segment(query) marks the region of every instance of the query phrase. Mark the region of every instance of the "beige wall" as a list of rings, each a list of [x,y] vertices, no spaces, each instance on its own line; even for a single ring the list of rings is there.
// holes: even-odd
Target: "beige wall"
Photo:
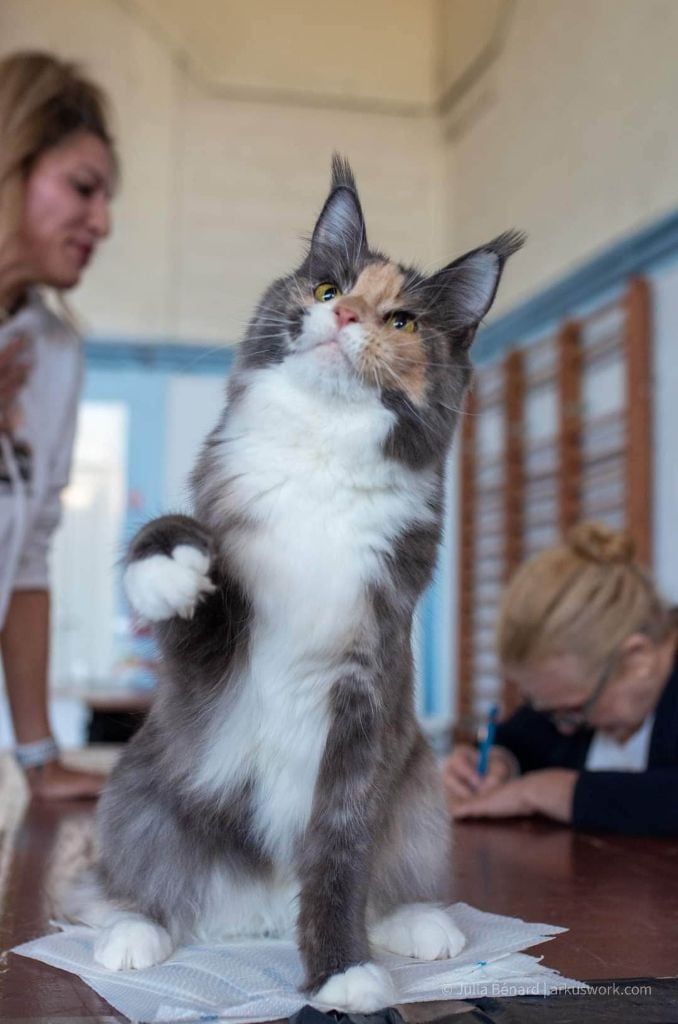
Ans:
[[[428,104],[412,110],[403,105],[406,45],[397,53],[398,74],[383,86],[390,105],[377,104],[376,90],[359,104],[352,95],[342,104],[335,96],[291,98],[293,63],[288,52],[279,96],[249,88],[239,98],[196,73],[173,43],[174,23],[160,29],[146,9],[161,5],[96,0],[3,0],[0,10],[0,53],[27,46],[48,47],[63,55],[82,59],[109,91],[115,103],[125,184],[114,208],[115,230],[73,301],[95,335],[217,343],[236,341],[256,298],[274,275],[286,272],[301,254],[301,237],[309,233],[326,194],[331,154],[336,147],[350,157],[358,176],[372,240],[397,258],[429,264],[441,255],[444,225],[440,217],[442,152],[437,122]],[[423,43],[413,51],[419,100],[430,98],[431,5],[421,4]],[[279,27],[273,26],[250,84],[264,85],[265,53],[280,48]],[[367,35],[352,56],[366,62],[376,42]],[[318,48],[318,25],[309,27],[310,45]],[[213,13],[231,14],[236,5],[224,2]],[[168,8],[170,14],[197,8],[185,3]],[[402,26],[411,42],[416,34],[410,20]],[[335,84],[339,65],[336,56],[328,74]],[[244,75],[244,63],[234,63],[234,76]],[[311,4],[298,2],[297,16]],[[203,26],[200,45],[208,45]],[[392,5],[403,14],[407,4]],[[202,51],[192,50],[194,64]],[[375,4],[384,14],[386,1]],[[369,88],[365,75],[360,88]]]
[[[319,3],[315,0],[135,0],[136,6],[185,58],[194,77],[224,94],[257,93],[320,101],[333,98],[343,105],[369,103],[389,109],[429,109],[434,100],[435,53],[438,43],[437,32],[438,0],[342,0],[336,3]]]
[[[461,249],[512,225],[528,230],[530,241],[507,275],[496,309],[500,311],[547,285],[608,244],[678,206],[678,4],[673,0],[516,0],[501,56],[446,119],[445,174],[454,198],[448,211],[447,233]]]
[[[98,336],[223,343],[236,341],[254,300],[271,277],[291,267],[325,195],[330,155],[336,147],[350,157],[358,174],[372,240],[395,257],[432,266],[512,225],[529,231],[529,245],[510,268],[496,308],[502,310],[546,285],[608,243],[678,205],[678,133],[674,130],[678,83],[678,2],[674,0],[391,0],[346,0],[337,9],[303,0],[36,0],[1,0],[0,54],[25,46],[42,46],[85,61],[115,99],[125,181],[115,209],[116,230],[74,301]]]
[[[439,0],[437,15],[436,38],[437,48],[434,87],[436,101],[449,102],[465,79],[479,66],[484,66],[486,59],[493,52],[502,35],[502,26],[505,14],[510,13],[510,4],[505,0]]]
[[[177,330],[182,337],[217,338],[228,324],[227,338],[236,336],[259,290],[274,277],[295,265],[302,253],[302,236],[309,234],[328,188],[330,155],[337,145],[351,158],[360,186],[370,240],[397,258],[431,263],[441,247],[442,225],[439,218],[439,143],[433,117],[387,117],[374,113],[294,107],[282,108],[208,98],[190,82],[183,81],[179,105],[183,161],[179,188],[178,235],[182,240],[177,263]]]
[[[140,32],[118,4],[93,0],[2,0],[0,7],[0,56],[19,48],[47,48],[69,58],[80,59],[112,94],[116,113],[116,131],[124,159],[122,191],[115,204],[115,238],[103,247],[84,285],[74,296],[74,306],[103,333],[128,336],[161,334],[167,328],[167,299],[172,257],[172,219],[170,198],[173,192],[173,111],[174,73],[165,48],[146,33]]]

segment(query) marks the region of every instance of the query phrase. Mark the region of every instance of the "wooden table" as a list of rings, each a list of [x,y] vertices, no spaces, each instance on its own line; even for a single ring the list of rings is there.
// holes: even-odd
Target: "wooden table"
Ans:
[[[452,866],[455,897],[484,910],[570,927],[571,931],[530,952],[543,953],[545,964],[578,979],[657,977],[678,975],[678,841],[630,839],[580,835],[546,823],[525,821],[499,824],[464,823],[456,828],[456,848]],[[53,892],[89,853],[92,831],[92,804],[32,804],[25,808],[0,787],[0,843],[0,950],[47,932]],[[0,963],[0,1020],[35,1018],[52,1022],[64,1018],[125,1020],[74,976],[21,957],[4,954]]]
[[[545,964],[579,980],[640,977],[674,977],[678,975],[678,839],[653,839],[581,834],[547,822],[527,820],[501,823],[460,823],[456,829],[457,843],[453,867],[456,898],[484,910],[567,927],[571,931],[532,951],[543,953]]]

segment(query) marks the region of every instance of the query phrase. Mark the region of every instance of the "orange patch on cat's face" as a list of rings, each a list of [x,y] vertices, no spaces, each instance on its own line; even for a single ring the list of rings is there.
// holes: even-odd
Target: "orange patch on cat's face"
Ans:
[[[405,392],[414,402],[422,402],[426,385],[426,354],[419,332],[409,332],[388,327],[383,318],[390,313],[402,308],[401,290],[404,283],[404,274],[394,263],[371,263],[360,274],[352,290],[337,301],[342,305],[351,308],[360,318],[366,341],[361,357],[361,370],[369,380]]]

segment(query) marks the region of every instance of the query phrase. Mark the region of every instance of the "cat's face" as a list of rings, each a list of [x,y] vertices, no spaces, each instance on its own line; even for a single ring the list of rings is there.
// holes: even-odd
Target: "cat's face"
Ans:
[[[295,273],[274,283],[265,295],[250,326],[241,357],[244,369],[282,363],[297,382],[319,393],[351,401],[375,399],[395,413],[402,437],[411,449],[407,461],[418,462],[426,453],[437,454],[446,447],[470,377],[468,350],[479,322],[491,305],[506,258],[521,244],[521,237],[509,233],[457,260],[430,277],[393,262],[368,247],[363,215],[350,168],[335,157],[331,192],[316,224],[307,258]]]
[[[305,276],[298,275],[300,319],[298,333],[290,338],[290,351],[305,368],[305,374],[324,390],[357,395],[366,390],[382,395],[386,392],[397,391],[414,406],[419,407],[426,401],[429,362],[436,351],[436,332],[431,321],[422,315],[425,292],[416,293],[413,274],[385,259],[369,257],[354,262],[346,268],[336,263],[327,267],[311,267]],[[319,275],[324,278],[316,283],[315,278]]]

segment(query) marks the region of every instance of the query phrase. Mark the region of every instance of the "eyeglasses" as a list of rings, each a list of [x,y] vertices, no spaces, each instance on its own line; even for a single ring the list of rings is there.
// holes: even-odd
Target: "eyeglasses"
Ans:
[[[591,696],[581,705],[575,708],[546,710],[535,708],[532,702],[528,701],[531,706],[550,721],[555,726],[575,730],[579,730],[587,724],[590,713],[612,677],[616,662],[616,658],[610,658],[598,677]]]

